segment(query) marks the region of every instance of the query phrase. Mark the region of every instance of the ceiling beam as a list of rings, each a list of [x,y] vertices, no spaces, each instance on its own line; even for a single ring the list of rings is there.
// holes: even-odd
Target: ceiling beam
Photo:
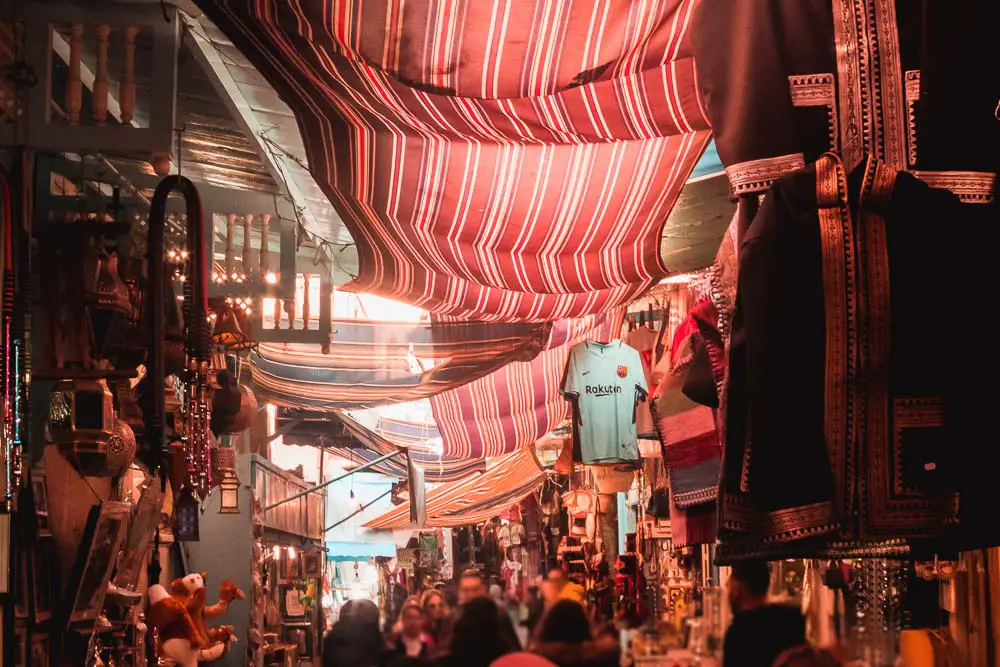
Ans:
[[[262,161],[277,184],[285,190],[292,204],[304,217],[307,229],[315,230],[320,228],[306,198],[282,158],[278,156],[266,145],[265,132],[256,115],[220,54],[220,46],[211,40],[199,21],[188,17],[183,17],[193,42],[192,51],[220,96],[237,122],[252,141]]]

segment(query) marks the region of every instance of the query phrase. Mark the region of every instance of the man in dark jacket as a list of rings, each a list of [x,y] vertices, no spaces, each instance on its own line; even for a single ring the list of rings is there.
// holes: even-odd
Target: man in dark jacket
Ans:
[[[476,598],[490,597],[486,581],[481,573],[474,569],[469,569],[462,572],[459,581],[459,606],[463,605]],[[506,609],[499,609],[499,632],[509,646],[511,651],[517,651],[521,649],[521,643],[518,637],[509,614]]]
[[[766,603],[770,582],[770,572],[767,562],[758,560],[750,560],[734,564],[727,586],[728,599],[734,613],[733,620],[725,635],[723,667],[771,667],[777,657],[785,650],[805,643],[805,619],[799,610],[790,606]]]

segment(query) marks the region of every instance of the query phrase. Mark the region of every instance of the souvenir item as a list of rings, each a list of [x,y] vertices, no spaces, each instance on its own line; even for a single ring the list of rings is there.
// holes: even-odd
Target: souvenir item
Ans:
[[[60,453],[68,460],[81,475],[102,476],[107,474],[109,443],[113,435],[115,423],[113,397],[104,380],[66,379],[56,383],[51,392],[47,425],[50,439],[59,446]]]
[[[118,560],[121,545],[126,533],[132,509],[129,503],[105,501],[91,509],[77,555],[76,562],[72,570],[68,590],[71,596],[66,600],[71,606],[63,612],[69,626],[86,626],[95,622],[102,610],[110,575]]]
[[[163,586],[158,584],[149,588],[149,610],[148,619],[151,626],[158,631],[160,653],[180,667],[195,667],[200,662],[210,662],[219,659],[226,654],[235,638],[232,626],[207,627],[206,620],[220,617],[227,611],[231,602],[245,597],[243,592],[231,581],[223,581],[220,587],[219,602],[210,606],[205,605],[206,591],[204,574],[192,573],[173,581],[169,591]]]
[[[639,353],[619,340],[608,343],[589,341],[577,344],[570,352],[561,391],[574,407],[573,423],[575,443],[579,450],[579,458],[585,464],[608,463],[638,460],[636,417],[637,403],[645,401],[647,394],[646,376]]]

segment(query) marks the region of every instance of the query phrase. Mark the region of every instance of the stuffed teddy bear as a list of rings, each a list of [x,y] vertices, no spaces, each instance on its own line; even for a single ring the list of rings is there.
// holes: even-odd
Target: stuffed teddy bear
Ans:
[[[219,617],[226,612],[232,600],[245,598],[244,594],[232,581],[223,581],[220,587],[220,598],[217,604],[206,606],[205,573],[191,573],[172,582],[170,591],[158,584],[150,587],[148,594],[150,607],[148,617],[151,625],[159,631],[160,652],[163,656],[172,660],[180,667],[197,667],[197,663],[214,661],[224,656],[235,639],[232,626],[207,627],[206,620]]]

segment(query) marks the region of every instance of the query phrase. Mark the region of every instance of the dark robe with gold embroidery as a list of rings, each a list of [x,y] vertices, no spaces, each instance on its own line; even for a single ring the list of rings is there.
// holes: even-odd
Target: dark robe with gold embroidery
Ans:
[[[720,510],[720,554],[724,559],[750,555],[791,556],[893,553],[947,535],[954,547],[998,543],[1000,521],[990,524],[985,507],[995,506],[996,447],[988,446],[990,398],[977,374],[995,377],[998,364],[991,340],[973,335],[983,300],[974,292],[993,282],[991,256],[997,246],[996,172],[1000,158],[1000,73],[993,50],[1000,31],[1000,4],[989,0],[901,2],[889,0],[703,0],[695,15],[692,35],[704,100],[733,189],[753,215],[741,234],[739,285],[729,361]]]

